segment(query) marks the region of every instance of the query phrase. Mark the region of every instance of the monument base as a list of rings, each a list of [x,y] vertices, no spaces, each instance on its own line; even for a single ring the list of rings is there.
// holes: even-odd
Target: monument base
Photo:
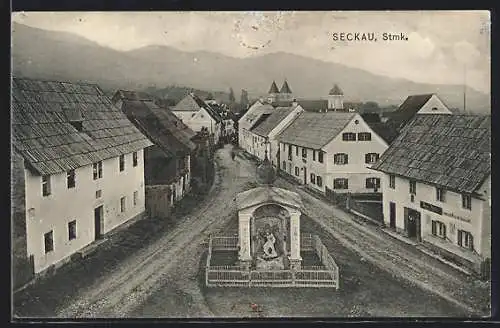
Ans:
[[[284,270],[284,265],[283,258],[284,257],[280,256],[273,259],[266,259],[268,260],[258,257],[256,259],[256,270],[263,270],[261,271],[270,270]]]
[[[296,259],[289,258],[290,268],[290,270],[294,271],[301,270],[302,266],[301,264],[302,262],[302,258]]]

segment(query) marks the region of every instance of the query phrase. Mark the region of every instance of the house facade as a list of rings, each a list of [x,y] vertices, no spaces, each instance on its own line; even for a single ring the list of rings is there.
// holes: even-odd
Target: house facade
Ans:
[[[295,178],[301,183],[321,192],[325,192],[329,189],[339,193],[380,193],[380,174],[369,169],[378,159],[388,147],[387,143],[371,129],[359,114],[333,111],[324,113],[308,112],[301,113],[277,138],[279,142],[279,164],[280,170]]]
[[[174,114],[193,131],[198,132],[203,128],[208,129],[214,140],[215,144],[219,143],[219,140],[223,131],[222,122],[223,120],[219,113],[193,93],[190,93],[171,109]]]
[[[23,195],[25,214],[16,218],[18,225],[25,225],[26,257],[32,257],[35,274],[61,263],[72,255],[122,224],[145,213],[144,151],[151,143],[111,102],[96,85],[13,78],[12,91],[12,150],[21,160],[14,162],[19,166],[14,172],[22,173],[23,186],[18,185]]]
[[[416,116],[407,126],[373,168],[383,173],[383,208],[385,224],[391,229],[426,246],[436,252],[476,271],[481,271],[481,265],[491,259],[491,126],[491,118],[487,116],[461,115],[440,115],[425,114]]]
[[[257,123],[250,131],[252,138],[253,146],[248,148],[253,151],[253,155],[263,161],[267,151],[267,155],[272,165],[276,167],[279,163],[278,160],[279,144],[276,138],[276,136],[289,126],[297,116],[305,110],[302,107],[296,103],[292,103],[289,107],[279,107],[275,108],[271,115],[266,117],[263,121]]]
[[[196,133],[183,124],[176,116],[167,109],[159,107],[152,98],[148,99],[144,97],[140,98],[132,91],[120,91],[121,97],[115,95],[113,99],[130,121],[145,135],[152,141],[153,145],[145,149],[145,180],[147,186],[163,185],[170,187],[163,190],[168,194],[170,206],[174,206],[179,201],[190,191],[192,175],[191,176],[192,157],[196,150],[196,145],[191,139],[195,137]]]
[[[256,153],[254,149],[256,144],[259,142],[256,136],[252,134],[251,129],[260,122],[272,114],[274,110],[274,107],[262,100],[258,100],[253,104],[252,104],[248,110],[238,121],[238,140],[239,146],[247,152],[251,154],[255,154]]]

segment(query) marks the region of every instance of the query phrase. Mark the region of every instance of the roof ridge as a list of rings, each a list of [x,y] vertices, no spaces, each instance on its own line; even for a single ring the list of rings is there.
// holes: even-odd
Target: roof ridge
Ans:
[[[75,82],[67,80],[53,80],[42,78],[22,77],[16,76],[12,76],[12,82],[14,79],[19,80],[25,80],[34,81],[45,82],[64,83],[81,85],[94,86],[100,89],[99,84],[96,82],[79,82],[81,81]],[[51,92],[50,90],[46,90],[46,92]],[[45,91],[41,91],[39,92],[43,92]]]

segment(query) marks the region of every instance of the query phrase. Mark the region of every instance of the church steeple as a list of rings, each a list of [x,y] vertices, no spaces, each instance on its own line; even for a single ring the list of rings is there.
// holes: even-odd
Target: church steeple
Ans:
[[[279,92],[278,88],[274,80],[273,81],[268,93],[271,95],[272,94],[278,94]]]
[[[280,90],[280,96],[281,100],[289,101],[292,97],[292,92],[286,79],[285,79],[283,84]]]

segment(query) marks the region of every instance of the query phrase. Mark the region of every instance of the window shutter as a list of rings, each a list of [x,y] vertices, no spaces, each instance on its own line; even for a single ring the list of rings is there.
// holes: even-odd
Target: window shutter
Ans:
[[[435,235],[436,235],[436,221],[432,221],[432,234]]]
[[[442,223],[441,224],[443,232],[443,236],[445,239],[447,235],[446,232],[446,225]]]
[[[461,246],[463,245],[462,240],[462,231],[460,230],[458,230],[458,245]]]
[[[365,163],[369,163],[370,161],[370,154],[365,154]]]

